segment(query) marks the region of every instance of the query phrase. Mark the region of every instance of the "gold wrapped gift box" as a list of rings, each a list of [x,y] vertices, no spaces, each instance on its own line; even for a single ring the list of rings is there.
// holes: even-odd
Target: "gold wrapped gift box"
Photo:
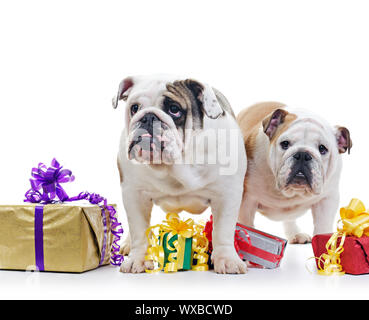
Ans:
[[[110,229],[109,215],[106,211],[107,226],[106,231],[106,246],[103,250],[104,236],[104,227],[101,209],[98,205],[53,204],[43,206],[43,262],[45,271],[66,272],[82,272],[96,268],[100,265],[109,264],[113,237]],[[35,227],[35,204],[26,204],[22,205],[0,205],[0,269],[31,270],[36,270]],[[103,251],[105,251],[104,258],[100,259]]]

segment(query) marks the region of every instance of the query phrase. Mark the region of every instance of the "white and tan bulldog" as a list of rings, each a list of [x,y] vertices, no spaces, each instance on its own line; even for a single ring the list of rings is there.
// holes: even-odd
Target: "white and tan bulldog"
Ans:
[[[117,95],[112,101],[115,109],[121,99],[126,102],[124,129],[122,133],[118,158],[118,167],[120,172],[123,201],[129,224],[130,236],[123,246],[123,253],[130,253],[121,267],[121,272],[141,273],[147,268],[153,268],[153,263],[145,261],[145,255],[147,248],[146,230],[149,226],[153,203],[159,206],[166,212],[177,213],[184,210],[198,215],[210,206],[214,217],[213,248],[212,259],[216,273],[245,273],[246,265],[238,256],[234,247],[234,232],[242,197],[243,185],[247,162],[241,133],[229,104],[223,95],[216,90],[195,80],[165,76],[139,76],[125,78],[120,84]]]
[[[267,102],[254,105],[242,111],[237,118],[239,124],[244,137],[248,161],[248,167],[244,185],[244,193],[239,216],[239,222],[253,227],[256,210],[272,220],[283,221],[286,235],[290,243],[306,243],[311,241],[310,235],[300,232],[295,220],[311,208],[314,225],[314,234],[332,232],[333,222],[339,203],[339,184],[342,162],[340,154],[350,150],[352,144],[349,131],[343,127],[332,127],[323,119],[305,110],[291,110],[280,103],[274,102]]]

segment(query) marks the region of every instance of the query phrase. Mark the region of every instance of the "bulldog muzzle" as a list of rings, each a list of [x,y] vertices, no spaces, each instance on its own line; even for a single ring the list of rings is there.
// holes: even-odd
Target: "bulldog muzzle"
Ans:
[[[153,152],[154,151],[163,151],[164,147],[164,142],[161,136],[163,126],[162,122],[153,112],[147,113],[138,121],[139,125],[135,132],[134,136],[131,143],[129,147],[129,154],[135,145],[139,144],[142,150]]]
[[[310,153],[306,152],[298,152],[293,155],[294,161],[291,170],[290,174],[287,181],[287,185],[293,184],[296,185],[308,185],[312,188],[312,181],[311,160],[313,159]]]

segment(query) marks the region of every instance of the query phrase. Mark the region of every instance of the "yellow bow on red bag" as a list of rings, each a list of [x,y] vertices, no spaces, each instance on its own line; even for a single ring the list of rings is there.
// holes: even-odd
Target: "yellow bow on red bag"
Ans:
[[[204,225],[194,223],[193,219],[188,219],[184,221],[179,218],[178,214],[172,213],[168,213],[163,224],[158,224],[147,229],[146,234],[149,244],[145,260],[151,260],[158,265],[154,270],[146,270],[147,273],[155,273],[164,270],[164,272],[175,272],[183,266],[185,260],[191,259],[190,266],[192,270],[199,271],[203,271],[208,270],[208,257],[207,253],[208,249],[208,241],[203,233]],[[197,259],[197,263],[193,265],[192,260]],[[192,237],[192,241],[187,241]]]
[[[340,209],[340,214],[341,218],[338,222],[342,225],[337,227],[337,232],[333,233],[326,245],[327,253],[322,254],[320,257],[316,258],[318,261],[318,274],[325,275],[342,275],[345,273],[342,267],[340,256],[344,250],[343,246],[345,241],[346,236],[355,236],[360,238],[364,235],[369,236],[369,215],[362,201],[354,198],[350,201],[349,205]]]
[[[341,231],[346,232],[347,235],[352,235],[360,238],[363,235],[369,236],[369,214],[366,210],[365,206],[360,200],[356,199],[352,199],[348,206],[340,209],[340,214],[342,221],[343,227],[342,225]]]

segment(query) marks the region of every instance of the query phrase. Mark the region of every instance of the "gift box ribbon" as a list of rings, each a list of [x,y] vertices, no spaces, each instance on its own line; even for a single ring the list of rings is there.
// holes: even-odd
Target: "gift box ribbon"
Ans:
[[[32,177],[30,180],[31,187],[25,194],[25,202],[36,203],[40,203],[35,208],[35,220],[34,224],[35,234],[35,257],[37,269],[43,272],[44,268],[43,243],[43,205],[47,204],[60,203],[67,201],[71,202],[75,201],[86,200],[92,204],[97,205],[101,208],[102,219],[104,228],[104,236],[100,262],[99,267],[103,262],[106,254],[107,236],[107,222],[106,211],[109,214],[110,228],[113,235],[113,241],[111,249],[111,253],[110,264],[118,266],[123,262],[123,256],[119,254],[120,249],[119,242],[123,233],[123,229],[116,216],[116,211],[113,206],[108,205],[107,199],[98,194],[86,192],[82,192],[73,197],[69,197],[61,185],[61,183],[73,182],[75,178],[72,174],[72,171],[63,168],[55,158],[51,162],[51,167],[47,167],[43,163],[39,163],[38,167],[33,168],[31,173]]]
[[[179,218],[178,214],[172,213],[168,213],[163,224],[158,224],[147,229],[146,234],[149,246],[144,260],[153,261],[158,265],[154,270],[146,270],[147,273],[155,273],[164,270],[164,272],[175,272],[183,268],[184,261],[189,253],[188,247],[186,241],[188,245],[188,239],[192,238],[191,254],[193,259],[196,259],[196,263],[191,265],[191,269],[197,271],[205,271],[209,269],[207,264],[208,258],[207,252],[208,248],[208,241],[203,232],[204,226],[197,224],[191,219],[183,221]],[[165,262],[165,250],[169,253],[167,258],[168,262]]]
[[[36,206],[35,209],[34,231],[35,247],[35,259],[37,270],[42,271],[44,271],[44,257],[43,236],[43,206]]]
[[[279,261],[284,257],[280,254],[276,254],[269,252],[257,247],[252,245],[251,239],[248,234],[247,231],[243,230],[236,230],[235,233],[235,248],[241,259],[246,260],[245,255],[241,252],[245,252],[253,255],[273,263],[281,262]],[[241,237],[241,234],[244,234],[244,237]]]
[[[358,199],[353,198],[350,202],[349,205],[340,209],[340,216],[341,218],[338,222],[337,231],[331,236],[326,245],[327,252],[322,254],[320,257],[316,257],[318,264],[318,274],[325,275],[342,275],[345,273],[342,267],[340,256],[344,249],[343,248],[346,236],[354,236],[359,238],[364,235],[369,236],[369,213],[367,212],[363,202]]]
[[[240,230],[235,230],[234,245],[237,252],[241,259],[246,260],[245,256],[242,252],[248,253],[273,263],[279,263],[283,257],[283,254],[276,254],[269,252],[257,247],[252,244],[251,239],[249,235],[245,229]],[[210,220],[206,223],[205,230],[206,236],[211,244],[212,239],[213,223],[213,216],[210,216]],[[210,251],[213,249],[211,247]]]
[[[176,258],[176,264],[172,265],[176,267],[172,269],[178,270],[180,269],[187,270],[191,269],[192,263],[191,264],[192,254],[192,238],[186,238],[180,235],[175,235],[170,236],[170,233],[165,233],[160,240],[160,242],[164,249],[164,264],[173,263],[173,258]],[[177,241],[179,243],[174,243]]]

